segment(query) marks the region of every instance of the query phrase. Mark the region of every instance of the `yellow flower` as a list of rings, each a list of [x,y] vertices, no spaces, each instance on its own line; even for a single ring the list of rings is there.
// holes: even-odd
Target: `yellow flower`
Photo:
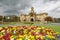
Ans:
[[[34,39],[34,36],[30,35],[31,38]]]
[[[36,38],[39,38],[41,36],[37,35],[36,34]]]
[[[22,38],[18,38],[17,40],[24,40]]]
[[[47,32],[48,35],[51,33]]]
[[[1,31],[2,33],[6,31],[4,30]]]
[[[49,38],[56,38],[54,36],[48,35]]]
[[[0,37],[1,39],[3,35],[1,33]]]
[[[23,38],[25,36],[23,35],[19,35],[19,37]]]
[[[44,29],[44,27],[41,28]]]
[[[31,32],[34,32],[34,30],[31,30]]]
[[[50,34],[51,35],[52,35],[51,31]]]
[[[30,39],[28,38],[28,40],[32,40]]]
[[[13,38],[13,36],[9,37],[12,38]]]
[[[28,40],[34,40],[34,36],[30,35],[28,36]]]
[[[37,30],[36,28],[35,32],[39,32],[38,28]]]
[[[2,28],[3,27],[0,27],[0,31]]]
[[[12,28],[15,30],[16,30],[16,27]]]
[[[45,30],[42,31],[45,32]]]
[[[41,36],[41,39],[44,39],[45,37],[46,36]]]
[[[25,35],[27,33],[27,29],[25,29],[24,32]]]

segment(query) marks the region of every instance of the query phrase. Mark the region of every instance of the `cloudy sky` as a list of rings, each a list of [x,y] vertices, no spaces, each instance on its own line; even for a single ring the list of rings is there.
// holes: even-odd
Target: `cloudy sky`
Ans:
[[[0,0],[0,15],[18,15],[24,13],[29,13],[30,11],[30,9],[33,5],[35,12],[39,13],[44,12],[48,12],[49,15],[53,17],[60,17],[60,0]]]

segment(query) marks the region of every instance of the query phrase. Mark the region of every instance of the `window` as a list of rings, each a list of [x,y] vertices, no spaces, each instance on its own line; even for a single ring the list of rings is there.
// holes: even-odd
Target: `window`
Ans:
[[[25,18],[24,21],[26,21]]]

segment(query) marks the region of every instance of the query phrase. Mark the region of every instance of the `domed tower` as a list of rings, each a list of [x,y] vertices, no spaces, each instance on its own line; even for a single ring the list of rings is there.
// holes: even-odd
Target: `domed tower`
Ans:
[[[34,11],[34,7],[31,7],[31,10],[29,14],[30,18],[30,21],[33,22],[36,20],[36,12]]]
[[[31,7],[31,12],[28,14],[31,16],[37,15],[36,14],[34,11],[34,7]]]
[[[34,13],[34,9],[35,8],[31,7],[31,13]]]

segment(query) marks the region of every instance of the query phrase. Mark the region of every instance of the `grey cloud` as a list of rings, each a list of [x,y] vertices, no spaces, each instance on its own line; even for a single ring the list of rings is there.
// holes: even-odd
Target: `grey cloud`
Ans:
[[[11,9],[22,10],[23,9],[24,11],[25,8],[29,8],[30,7],[30,3],[29,0],[0,0],[1,5],[2,3],[1,7],[3,5],[8,6],[9,11]],[[22,5],[19,7],[17,7],[18,4]]]
[[[4,15],[15,15],[19,14],[17,10],[7,10],[3,12],[6,14]]]
[[[48,2],[55,1],[60,1],[58,0],[44,0],[44,2]]]
[[[50,11],[50,12],[59,13],[60,13],[60,6],[56,8]]]
[[[56,7],[52,9],[51,7],[53,7],[53,5],[55,6],[55,3],[57,3],[58,1],[60,1],[60,0],[0,0],[0,13],[3,13],[4,15],[13,15],[14,13],[16,15],[20,13],[22,13],[28,10],[29,8],[31,8],[32,4],[35,6],[35,9],[37,9],[39,11],[45,10],[48,9],[47,13],[49,11],[49,12],[52,12],[50,14],[56,15],[54,13],[59,14],[60,13],[60,10],[58,10],[60,8],[60,6]],[[53,1],[53,3],[49,3]],[[39,9],[39,7],[42,7]],[[42,3],[40,3],[42,1]],[[23,11],[21,11],[22,9]],[[46,9],[43,8],[46,8]],[[48,3],[46,4],[46,3]],[[54,4],[52,5],[52,4]],[[39,2],[39,3],[38,3]],[[36,5],[35,4],[36,4]],[[52,6],[51,5],[52,5]],[[57,6],[57,5],[56,5]],[[50,6],[51,6],[51,7]],[[2,12],[1,12],[2,11]]]
[[[58,17],[56,18],[60,17],[60,7],[58,7],[50,11],[49,15],[54,17]]]
[[[16,10],[7,10],[3,13],[18,13],[18,11]]]
[[[12,5],[16,5],[16,2],[17,4],[19,0],[0,0],[0,4],[1,3],[8,6]]]

